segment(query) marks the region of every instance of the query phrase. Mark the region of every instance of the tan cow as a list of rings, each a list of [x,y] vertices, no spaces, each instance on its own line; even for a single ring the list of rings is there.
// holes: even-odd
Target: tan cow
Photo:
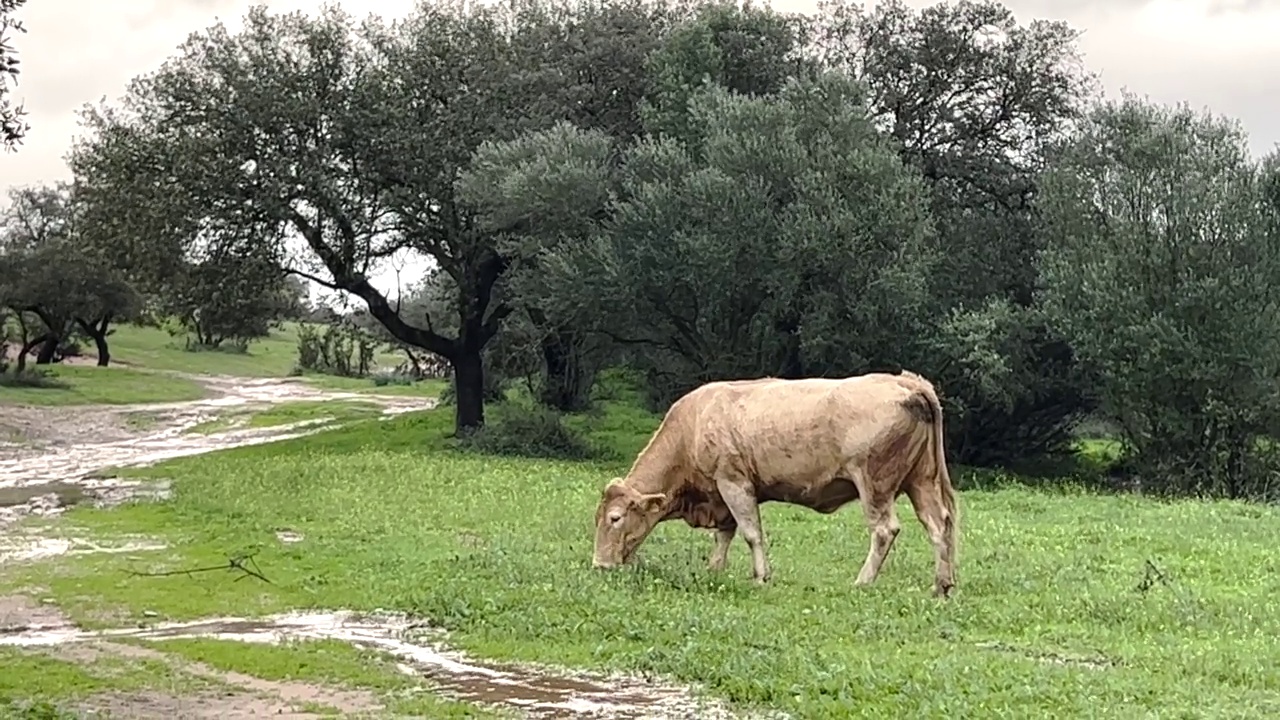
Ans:
[[[798,504],[826,514],[860,498],[871,533],[871,547],[855,583],[863,586],[874,581],[900,529],[894,502],[902,493],[908,496],[935,549],[935,593],[946,597],[954,586],[956,503],[944,455],[942,410],[931,382],[906,370],[898,375],[877,373],[839,379],[768,379],[710,382],[682,396],[672,406],[625,478],[614,478],[605,488],[597,509],[594,566],[607,569],[627,562],[659,521],[680,518],[692,526],[715,529],[715,546],[708,564],[712,570],[724,569],[730,543],[739,529],[752,554],[754,580],[763,583],[771,576],[757,504],[770,501]]]

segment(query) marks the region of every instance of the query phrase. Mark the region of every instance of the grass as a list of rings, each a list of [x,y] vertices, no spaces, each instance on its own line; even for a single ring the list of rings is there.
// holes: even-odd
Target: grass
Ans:
[[[287,323],[268,337],[251,343],[245,353],[231,350],[207,350],[195,351],[184,349],[182,337],[172,337],[162,329],[127,325],[118,326],[115,333],[109,338],[113,361],[130,366],[144,367],[153,370],[163,370],[202,374],[216,374],[249,377],[282,377],[289,374],[295,363],[297,354],[297,323]]]
[[[283,377],[291,374],[297,361],[298,323],[288,322],[272,332],[268,337],[251,342],[245,352],[230,350],[208,350],[194,351],[185,349],[182,337],[171,337],[166,331],[156,328],[120,325],[110,339],[113,360],[129,365],[152,369],[204,374],[216,374],[246,377]],[[402,359],[398,354],[381,351],[374,356],[377,366],[394,366]]]
[[[35,386],[0,381],[0,405],[9,404],[52,406],[66,406],[92,404],[107,404],[111,405],[187,401],[204,397],[204,387],[197,382],[181,377],[144,372],[128,368],[56,365],[42,367],[49,379]]]
[[[55,657],[41,652],[25,652],[14,648],[0,647],[0,666],[5,668],[0,675],[0,717],[10,717],[7,710],[21,717],[16,708],[45,704],[53,706],[104,692],[126,692],[161,687],[169,691],[188,692],[201,688],[208,683],[177,672],[165,663],[149,659],[100,658],[91,663]],[[28,717],[40,717],[29,712]]]
[[[198,399],[205,393],[197,382],[171,374],[176,372],[251,377],[285,377],[293,374],[297,356],[297,323],[286,323],[267,338],[250,343],[246,353],[227,350],[186,350],[181,338],[173,338],[161,329],[128,325],[118,326],[110,338],[113,366],[105,368],[56,364],[39,368],[49,374],[49,380],[35,384],[0,381],[0,404],[51,405],[124,404],[180,401]],[[304,379],[314,386],[332,390],[421,397],[439,396],[445,385],[444,381],[430,380],[406,384],[377,385],[373,378],[342,378],[308,374]],[[378,366],[392,367],[401,360],[398,354],[381,352],[374,357]],[[90,347],[85,351],[88,358],[96,357]]]
[[[149,610],[166,619],[269,613],[295,608],[391,609],[415,613],[451,631],[456,645],[478,656],[667,675],[705,688],[741,707],[773,707],[800,717],[1264,717],[1280,711],[1280,579],[1280,509],[1234,502],[1158,502],[1131,495],[1094,494],[1080,489],[1034,490],[998,476],[962,493],[957,597],[946,603],[931,598],[932,552],[905,499],[898,506],[904,529],[876,586],[851,585],[868,548],[868,534],[857,504],[829,517],[776,503],[762,509],[775,579],[763,589],[751,584],[748,551],[736,540],[723,575],[704,569],[712,538],[676,522],[662,524],[647,541],[636,566],[607,574],[591,570],[592,513],[606,478],[623,472],[658,418],[616,401],[602,412],[568,420],[615,450],[617,461],[582,463],[491,457],[452,448],[448,407],[381,422],[362,422],[307,438],[176,460],[128,474],[175,478],[172,500],[113,509],[73,508],[60,523],[70,531],[102,538],[138,533],[164,538],[173,548],[137,559],[96,554],[0,571],[0,584],[42,585],[73,618],[91,624],[115,624]],[[229,555],[253,550],[271,585],[217,575],[131,579],[125,569],[171,570],[225,562]],[[304,534],[303,542],[282,546],[273,534],[284,527]],[[957,480],[972,488],[980,478],[957,468]],[[263,670],[267,660],[244,660]]]

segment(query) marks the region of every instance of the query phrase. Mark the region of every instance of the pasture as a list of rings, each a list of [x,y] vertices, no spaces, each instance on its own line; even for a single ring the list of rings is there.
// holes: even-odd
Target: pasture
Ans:
[[[81,554],[0,566],[0,586],[33,592],[79,625],[92,628],[317,609],[401,611],[448,632],[448,644],[476,658],[658,676],[695,686],[739,712],[776,709],[795,717],[1261,717],[1280,710],[1280,649],[1272,640],[1280,631],[1280,513],[1268,507],[1234,502],[1168,501],[1093,492],[1074,484],[1039,490],[1008,476],[952,468],[961,495],[958,591],[949,603],[931,598],[932,550],[904,497],[898,505],[904,528],[875,586],[855,589],[852,582],[867,550],[868,534],[856,503],[830,517],[774,503],[762,509],[775,577],[763,588],[752,585],[745,543],[735,539],[725,573],[705,570],[712,537],[676,521],[658,526],[633,567],[606,573],[590,569],[593,510],[605,480],[623,473],[659,419],[633,406],[625,392],[567,423],[584,434],[600,459],[572,462],[485,455],[455,445],[449,407],[381,421],[348,416],[349,424],[319,435],[181,459],[119,473],[132,478],[171,481],[171,498],[102,509],[78,506],[56,519],[26,521],[25,531],[92,540],[103,546],[143,537],[165,548],[114,554]],[[202,664],[278,682],[310,679],[379,696],[390,712],[429,717],[484,715],[490,710],[415,691],[389,658],[328,640],[269,646],[197,639],[138,643]],[[28,650],[1,647],[0,707],[40,701],[67,708],[107,687],[165,687],[168,693],[196,692],[182,672],[96,666]],[[219,573],[136,577],[213,565],[250,552],[268,582]],[[282,543],[281,531],[301,539]]]

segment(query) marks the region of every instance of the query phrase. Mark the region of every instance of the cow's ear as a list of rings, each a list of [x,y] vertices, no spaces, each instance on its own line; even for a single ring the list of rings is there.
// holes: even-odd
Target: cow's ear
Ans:
[[[637,505],[647,514],[659,511],[664,505],[667,497],[661,493],[654,493],[652,494],[642,494],[636,500]]]

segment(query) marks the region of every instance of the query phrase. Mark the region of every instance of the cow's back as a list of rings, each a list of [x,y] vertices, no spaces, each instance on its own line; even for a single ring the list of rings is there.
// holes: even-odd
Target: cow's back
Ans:
[[[902,403],[913,395],[910,385],[896,375],[870,374],[848,378],[767,379],[708,383],[683,398],[691,417],[693,461],[700,475],[708,477],[723,469],[746,474],[766,485],[776,479],[804,484],[827,481],[851,461],[866,454],[885,432],[889,432],[905,417]]]

